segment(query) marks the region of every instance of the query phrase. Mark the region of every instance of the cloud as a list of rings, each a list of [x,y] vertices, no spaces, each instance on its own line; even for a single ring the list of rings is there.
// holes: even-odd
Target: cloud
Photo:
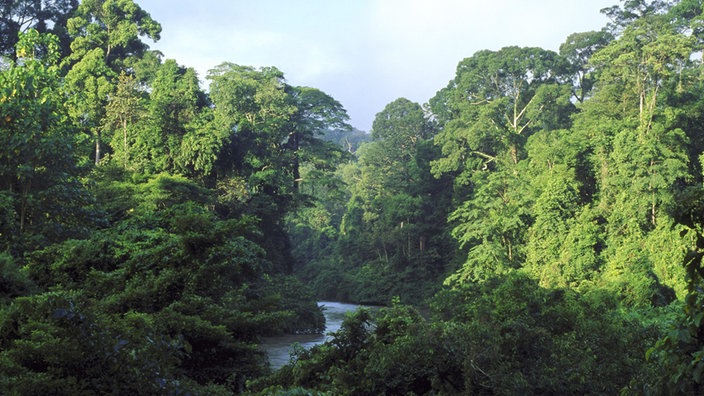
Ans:
[[[356,126],[365,129],[370,127],[375,114],[383,109],[386,104],[401,96],[423,104],[454,77],[456,63],[482,49],[497,50],[506,45],[535,46],[556,50],[570,33],[598,29],[605,21],[599,26],[599,9],[613,4],[616,0],[359,0],[350,1],[312,0],[221,1],[175,2],[171,0],[140,0],[140,4],[163,24],[162,40],[153,46],[183,65],[195,68],[203,79],[207,70],[225,61],[252,66],[274,66],[282,70],[290,84],[312,86],[323,90],[339,100],[349,111]]]
[[[369,18],[369,28],[375,38],[372,63],[378,68],[371,71],[387,90],[419,102],[427,101],[454,77],[456,65],[463,59],[483,49],[497,50],[506,46],[536,46],[556,51],[570,33],[598,29],[595,20],[599,19],[598,9],[614,0],[567,1],[561,0],[542,0],[538,1],[510,0],[373,0]]]
[[[341,60],[324,48],[314,43],[300,43],[301,51],[298,52],[299,60],[291,65],[291,74],[296,76],[296,79],[308,84],[312,84],[317,80],[327,75],[333,75],[342,72],[348,68]]]
[[[230,62],[257,67],[274,66],[282,70],[286,76],[295,76],[296,81],[307,84],[314,84],[316,79],[344,71],[347,67],[338,48],[332,43],[326,46],[326,42],[296,34],[289,34],[279,31],[241,27],[233,27],[227,24],[215,24],[209,25],[193,23],[175,28],[165,27],[161,41],[152,45],[153,48],[161,50],[167,58],[173,58],[189,67],[194,67],[203,78],[208,70],[223,62]]]

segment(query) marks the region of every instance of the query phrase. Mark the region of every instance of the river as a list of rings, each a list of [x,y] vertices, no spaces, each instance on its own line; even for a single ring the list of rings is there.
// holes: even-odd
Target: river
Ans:
[[[289,363],[291,347],[295,342],[304,348],[309,348],[322,343],[330,339],[329,333],[338,331],[347,312],[353,311],[363,306],[359,305],[334,302],[322,301],[317,304],[323,308],[323,312],[326,320],[326,329],[324,334],[296,335],[289,335],[264,338],[261,346],[268,356],[271,368],[275,370]]]

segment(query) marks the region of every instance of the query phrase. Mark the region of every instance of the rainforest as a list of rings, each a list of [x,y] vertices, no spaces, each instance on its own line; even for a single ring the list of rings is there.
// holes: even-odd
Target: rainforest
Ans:
[[[459,60],[454,78],[423,105],[400,97],[379,110],[369,133],[352,128],[345,107],[319,88],[289,85],[282,70],[223,62],[203,76],[149,48],[145,39],[159,40],[162,26],[133,0],[0,0],[0,395],[103,395],[453,395],[702,394],[704,387],[704,6],[700,0],[625,0],[602,11],[611,21],[601,30],[570,34],[557,51],[515,46],[477,52]],[[374,305],[351,313],[325,343],[309,348],[294,347],[288,364],[273,370],[260,344],[268,335],[325,333],[321,300]]]

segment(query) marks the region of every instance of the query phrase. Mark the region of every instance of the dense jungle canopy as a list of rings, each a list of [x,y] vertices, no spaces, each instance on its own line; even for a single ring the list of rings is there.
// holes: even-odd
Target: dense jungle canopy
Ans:
[[[455,77],[423,105],[400,97],[379,110],[369,134],[353,128],[341,103],[318,88],[289,85],[282,70],[225,62],[209,71],[204,84],[194,70],[149,49],[144,39],[159,40],[162,26],[133,0],[0,0],[0,393],[9,395],[174,394],[208,395],[699,394],[704,390],[704,5],[700,0],[625,0],[602,11],[611,21],[603,30],[570,34],[558,51],[512,46],[470,54],[458,63]],[[350,315],[330,342],[292,354],[290,364],[273,372],[258,345],[266,335],[324,331],[318,299],[384,305]]]

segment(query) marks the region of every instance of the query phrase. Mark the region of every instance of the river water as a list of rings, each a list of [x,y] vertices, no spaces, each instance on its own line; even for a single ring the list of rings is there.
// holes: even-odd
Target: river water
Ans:
[[[291,349],[293,344],[297,343],[302,347],[307,349],[331,339],[328,334],[339,330],[347,312],[355,311],[360,305],[335,302],[322,301],[317,304],[322,307],[326,322],[326,327],[325,334],[295,335],[289,335],[273,337],[265,337],[260,347],[267,353],[271,368],[275,370],[289,363]]]

